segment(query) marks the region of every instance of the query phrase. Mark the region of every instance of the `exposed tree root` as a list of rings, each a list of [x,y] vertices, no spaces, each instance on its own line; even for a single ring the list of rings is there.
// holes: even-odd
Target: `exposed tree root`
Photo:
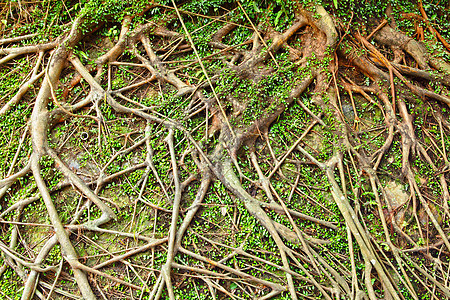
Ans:
[[[238,0],[229,12],[240,14],[245,25],[215,17],[208,23],[224,22],[203,45],[195,41],[185,22],[185,16],[208,17],[182,10],[172,1],[173,7],[150,3],[137,14],[123,16],[118,40],[88,68],[76,50],[90,30],[97,30],[83,13],[72,21],[70,31],[45,44],[0,48],[0,66],[8,65],[21,56],[34,55],[34,66],[13,97],[1,104],[0,117],[7,117],[26,97],[33,85],[40,84],[31,115],[21,137],[7,173],[0,181],[1,223],[13,228],[0,244],[3,265],[0,269],[0,277],[11,267],[24,282],[21,299],[50,299],[54,294],[71,295],[59,287],[63,279],[75,282],[82,299],[108,298],[104,279],[129,289],[131,294],[122,298],[177,299],[178,288],[188,279],[214,299],[273,298],[281,294],[300,300],[310,288],[312,296],[330,299],[411,299],[450,297],[448,284],[450,243],[448,237],[449,203],[448,116],[450,76],[450,64],[435,56],[420,42],[406,35],[384,19],[364,36],[359,32],[340,34],[331,15],[321,5],[296,3],[294,10],[295,19],[279,33],[266,17],[255,22]],[[215,180],[219,182],[235,207],[243,207],[265,232],[272,245],[265,258],[257,253],[261,249],[243,249],[247,239],[238,247],[196,232],[193,223],[199,221],[221,228],[219,220],[201,218],[203,208],[210,204],[209,197],[217,193]],[[315,205],[329,215],[329,204],[335,205],[340,224],[298,211],[293,202],[301,196],[312,203],[314,194],[299,170],[310,165],[316,181],[326,181],[326,188],[319,187],[330,203]],[[268,133],[295,105],[310,120],[290,145],[273,145]],[[131,184],[133,216],[123,229],[116,228],[125,207],[110,199],[107,193],[122,178]],[[80,126],[84,129],[77,139],[92,159],[92,173],[72,162],[61,148]],[[123,134],[118,147],[109,152],[105,145],[111,142],[111,111],[136,125],[137,131]],[[345,252],[333,252],[330,242],[302,224],[312,224],[322,230],[344,231]],[[50,224],[22,221],[28,207],[42,198]],[[22,238],[23,226],[35,226],[52,229],[39,248]],[[66,218],[54,195],[69,190],[77,195],[79,201]],[[55,147],[53,132],[61,123],[77,120],[77,128]],[[107,250],[88,237],[88,233],[110,235],[124,250]],[[407,200],[400,204],[392,195],[390,183],[396,180],[409,187]],[[418,10],[430,33],[449,50],[448,44],[429,20],[420,0]],[[128,85],[117,87],[113,78],[121,65],[134,78]],[[106,160],[98,162],[83,143],[92,136],[98,151],[110,153]],[[360,110],[361,103],[370,104],[381,120],[375,127]],[[234,231],[239,231],[242,213],[237,209],[230,215],[226,204],[220,214],[230,218]],[[154,231],[136,230],[140,213],[151,210],[153,223],[145,224]],[[151,8],[166,9],[169,16],[155,23],[145,13]],[[227,45],[241,27],[253,33],[237,45]],[[86,240],[102,254],[80,255],[78,250]],[[35,36],[30,34],[0,40],[0,45],[19,43]],[[45,265],[57,245],[62,248],[58,265]],[[314,144],[314,137],[331,136],[326,142],[331,150],[324,150]],[[50,160],[59,183],[53,185],[51,175],[45,175],[46,160]],[[63,89],[61,79],[75,72],[77,76]],[[83,99],[71,100],[74,88],[82,89]],[[141,178],[132,184],[129,179],[138,170],[142,170]],[[159,195],[157,200],[147,198],[149,186]],[[208,46],[215,51],[203,57],[199,49]],[[432,113],[417,113],[417,107],[431,107]],[[143,24],[132,23],[136,15],[145,15]],[[150,89],[154,92],[151,105],[144,101]],[[145,257],[146,264],[133,263],[132,257]],[[25,143],[31,143],[32,153],[22,154]],[[221,61],[220,68],[210,69],[210,61]],[[222,248],[220,260],[209,253]],[[301,95],[310,95],[311,103],[302,102]],[[183,34],[175,31],[176,21],[182,25]],[[293,176],[287,167],[290,163],[297,167]],[[421,129],[415,120],[419,117],[425,118]],[[12,194],[23,191],[24,196],[17,200]],[[204,243],[206,250],[199,249],[197,237]],[[289,182],[283,190],[279,188],[278,182]],[[164,252],[164,257],[155,258],[155,251]],[[166,163],[165,174],[160,173],[162,162]],[[428,168],[432,173],[418,172],[419,168]],[[192,51],[188,60],[177,60]],[[48,280],[48,273],[54,274],[53,282]],[[429,86],[438,85],[440,90],[431,90]],[[356,54],[362,46],[366,54]],[[373,146],[372,141],[380,138],[381,142]]]

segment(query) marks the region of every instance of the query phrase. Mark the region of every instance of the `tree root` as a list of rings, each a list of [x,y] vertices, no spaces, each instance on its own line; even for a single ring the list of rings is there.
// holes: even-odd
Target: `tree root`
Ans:
[[[386,299],[421,298],[424,294],[449,297],[447,258],[450,248],[445,222],[450,218],[448,180],[447,135],[450,128],[444,106],[450,106],[450,98],[439,90],[431,90],[429,86],[438,85],[445,91],[449,85],[450,64],[427,51],[423,43],[401,33],[393,22],[383,21],[367,35],[343,33],[341,41],[332,16],[320,5],[295,5],[295,19],[280,33],[263,17],[259,25],[238,0],[222,17],[209,17],[212,23],[225,23],[204,43],[217,51],[204,55],[182,15],[198,18],[206,16],[181,10],[173,0],[171,7],[152,3],[141,8],[141,14],[153,7],[170,11],[170,17],[157,24],[151,21],[135,26],[133,19],[140,13],[123,16],[119,40],[88,69],[74,51],[89,30],[82,14],[72,22],[70,31],[51,42],[28,46],[12,45],[36,36],[32,34],[0,40],[0,44],[11,44],[0,50],[0,66],[11,65],[18,57],[35,55],[34,66],[13,97],[1,105],[0,116],[7,117],[26,96],[32,85],[41,84],[29,122],[21,137],[5,178],[0,180],[0,204],[17,201],[0,211],[1,224],[13,226],[8,243],[0,242],[4,266],[0,268],[0,277],[9,266],[25,281],[21,299],[49,298],[56,293],[76,297],[58,288],[67,261],[83,299],[96,299],[95,285],[104,299],[112,297],[93,276],[110,280],[130,290],[131,296],[137,291],[151,299],[176,299],[179,286],[192,283],[199,297],[198,285],[214,299],[225,297],[236,299],[247,296],[266,300],[284,293],[297,300],[305,284],[314,289],[313,295],[325,298],[378,299],[383,292]],[[237,206],[241,205],[266,230],[273,246],[267,259],[243,248],[227,244],[227,237],[221,241],[198,234],[190,225],[196,218],[220,228],[222,220],[208,220],[200,215],[210,194],[216,193],[217,179]],[[55,149],[53,142],[54,129],[75,121],[82,132],[95,131],[95,144],[101,153],[113,137],[110,110],[134,125],[135,131],[123,134],[125,141],[111,151],[107,160],[96,164],[96,175],[79,176],[63,157],[68,138]],[[346,225],[345,250],[333,252],[334,241],[318,237],[311,228],[302,227],[300,222],[315,223],[320,230],[341,231],[339,224],[289,208],[296,192],[322,208],[328,218],[334,210],[301,190],[310,183],[302,183],[301,167],[310,164],[317,166],[330,186],[317,188],[325,194],[329,192],[340,213],[336,218]],[[135,194],[132,219],[123,229],[111,229],[120,219],[122,207],[108,198],[108,184],[138,170],[144,171],[139,180],[130,185]],[[288,114],[290,106],[295,106],[311,120],[300,135],[280,146],[277,139],[269,141],[272,125]],[[64,224],[60,209],[52,195],[66,188],[79,194],[79,201],[69,224]],[[37,225],[55,230],[36,253],[21,237],[23,225]],[[80,261],[72,234],[102,249],[101,261],[91,266],[86,256]],[[51,225],[22,219],[26,207],[40,199],[44,202]],[[83,231],[119,236],[125,250],[109,250],[83,235]],[[63,92],[63,97],[71,98],[69,90],[81,87],[83,99],[70,105],[60,101],[59,90],[63,78],[74,70],[78,75]],[[400,205],[393,200],[384,184],[394,179],[409,186],[409,199]],[[232,251],[218,260],[202,254],[197,242],[185,243],[187,231],[215,249]],[[373,129],[358,101],[359,95],[372,105],[383,120]],[[141,212],[150,208],[153,220],[153,236],[137,230]],[[43,170],[45,159],[51,159],[54,169],[65,179],[51,187]],[[420,0],[418,7],[427,30],[448,49],[448,44],[429,20]],[[123,67],[133,76],[132,84],[117,87],[113,80],[116,70]],[[328,152],[310,144],[309,135],[332,135],[326,142],[334,149]],[[44,264],[57,243],[61,246],[62,256],[58,266]],[[232,216],[225,208],[221,215],[230,219],[235,231],[239,230],[242,214],[237,208]],[[281,80],[254,99],[249,90],[264,88],[264,82],[275,77]],[[116,268],[115,262],[130,272],[127,278],[109,275],[103,268]],[[167,241],[166,260],[155,267],[155,253]],[[351,102],[354,124],[346,122],[342,112],[345,101]],[[152,256],[144,265],[128,261],[151,250]],[[233,35],[243,28],[252,33],[232,46]],[[297,163],[296,175],[290,177],[284,169],[287,163]],[[163,236],[157,230],[158,222],[171,218]],[[119,162],[140,151],[145,151],[138,161]],[[248,26],[224,18],[237,13]],[[277,179],[290,183],[281,193],[274,183]],[[45,272],[55,274],[52,285],[42,280]],[[304,93],[311,93],[311,105],[298,99]],[[168,104],[155,102],[158,96],[165,101],[167,91],[172,93]],[[24,155],[24,146],[30,139],[33,153]],[[182,25],[184,35],[173,31],[175,21]],[[280,65],[282,55],[290,56],[292,64]],[[270,94],[278,85],[286,87],[283,94]],[[418,111],[431,101],[432,114]],[[92,202],[100,212],[94,219],[90,214]],[[267,167],[261,153],[273,156]],[[429,168],[432,172],[418,175],[417,168]],[[381,224],[382,234],[374,234],[372,227]],[[231,264],[240,259],[247,259],[256,263]],[[407,214],[409,219],[399,221],[398,213]],[[187,263],[184,258],[195,259],[199,265]],[[153,83],[160,89],[149,96]],[[160,132],[167,132],[164,148]],[[237,86],[244,81],[247,85],[243,92]],[[153,191],[162,203],[153,203]],[[294,80],[284,76],[290,72],[295,73]],[[420,129],[415,118],[425,121]],[[426,263],[417,263],[420,256],[426,258]],[[305,150],[306,143],[317,155]],[[88,113],[78,111],[90,105]],[[216,61],[220,68],[209,69]],[[120,170],[108,171],[118,164]],[[362,46],[368,52],[359,55]],[[370,143],[380,137],[382,143]],[[189,197],[193,204],[184,206]],[[256,197],[259,188],[265,193]],[[132,53],[130,62],[126,48]],[[434,176],[433,186],[427,182]],[[115,206],[117,213],[105,201]]]

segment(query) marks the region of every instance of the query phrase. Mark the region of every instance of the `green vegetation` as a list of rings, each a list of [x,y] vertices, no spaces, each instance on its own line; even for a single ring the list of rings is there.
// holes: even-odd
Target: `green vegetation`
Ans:
[[[88,286],[112,299],[154,299],[150,293],[163,285],[161,299],[223,299],[253,299],[273,294],[272,299],[304,299],[336,298],[335,288],[345,300],[363,293],[374,299],[389,293],[391,298],[420,299],[443,298],[449,291],[443,284],[448,278],[448,176],[450,144],[448,69],[450,30],[449,6],[439,1],[419,2],[365,0],[302,1],[198,0],[181,2],[157,1],[82,0],[78,1],[45,0],[32,2],[10,1],[0,11],[0,41],[33,33],[32,37],[0,46],[0,110],[9,102],[30,78],[44,71],[10,109],[0,113],[0,219],[1,225],[0,292],[5,299],[32,299],[24,294],[31,285],[46,298],[67,250],[60,240],[41,261],[34,263],[47,241],[55,235],[55,218],[41,196],[48,192],[68,240],[77,252],[79,262],[92,269],[105,262],[96,274],[86,270]],[[90,291],[80,290],[74,279],[76,270],[65,261],[51,298],[63,297],[64,292],[83,297]],[[11,58],[1,52],[59,41],[45,50],[37,68],[39,51],[25,52]],[[385,32],[388,25],[400,36],[422,43],[414,51],[398,44]],[[157,245],[113,262],[108,260],[152,243],[156,239]],[[48,267],[34,284],[24,274]],[[334,30],[337,34],[334,46],[325,47]],[[124,43],[115,56],[109,52],[116,43]],[[35,156],[41,172],[29,169]],[[22,169],[27,171],[11,183],[6,182]],[[73,27],[76,42],[65,40]],[[116,215],[111,217],[98,202],[102,203]],[[413,76],[397,65],[413,68]],[[86,72],[82,73],[75,60],[79,59]],[[97,64],[100,57],[109,57],[104,64]],[[170,281],[162,275],[168,266]],[[382,28],[376,28],[384,19],[388,21]],[[235,174],[226,173],[227,163]],[[49,149],[64,162],[62,166]],[[39,92],[50,97],[42,100]],[[44,79],[51,73],[56,79]]]

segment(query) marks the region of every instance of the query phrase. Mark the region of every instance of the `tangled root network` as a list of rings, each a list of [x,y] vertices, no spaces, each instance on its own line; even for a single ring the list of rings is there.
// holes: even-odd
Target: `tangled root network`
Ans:
[[[449,226],[450,76],[450,8],[445,1],[339,1],[282,0],[148,1],[89,0],[72,1],[50,0],[28,1],[18,0],[0,4],[0,227],[0,299],[446,299],[450,298]]]

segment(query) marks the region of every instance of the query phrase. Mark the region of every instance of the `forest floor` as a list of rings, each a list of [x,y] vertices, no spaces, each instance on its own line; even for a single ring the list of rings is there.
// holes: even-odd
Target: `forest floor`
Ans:
[[[449,183],[450,121],[450,7],[440,1],[341,1],[279,0],[151,1],[85,0],[75,1],[45,0],[27,1],[19,0],[0,3],[0,299],[450,299]]]

